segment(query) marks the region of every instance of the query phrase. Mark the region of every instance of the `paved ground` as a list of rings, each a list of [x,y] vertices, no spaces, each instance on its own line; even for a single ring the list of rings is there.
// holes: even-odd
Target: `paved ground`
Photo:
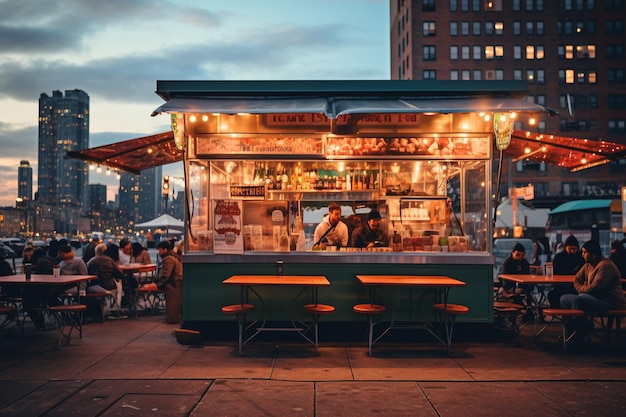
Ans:
[[[73,338],[71,345],[54,349],[57,336],[54,331],[37,331],[29,324],[22,335],[13,327],[0,331],[0,416],[317,416],[379,416],[542,416],[626,416],[626,335],[621,335],[620,346],[614,338],[608,346],[595,335],[595,346],[583,352],[563,353],[558,337],[559,328],[551,329],[536,341],[532,336],[532,326],[526,328],[515,343],[506,335],[496,335],[488,342],[477,342],[461,332],[450,356],[435,343],[392,342],[377,346],[373,357],[368,357],[366,344],[322,343],[319,356],[304,343],[286,343],[252,342],[242,357],[236,354],[236,342],[205,342],[199,347],[179,345],[171,333],[178,326],[164,324],[161,315],[85,324],[83,339]]]

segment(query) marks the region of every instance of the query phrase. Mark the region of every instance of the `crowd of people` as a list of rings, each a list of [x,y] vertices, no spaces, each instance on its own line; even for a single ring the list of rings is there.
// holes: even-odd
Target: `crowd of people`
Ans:
[[[132,242],[126,238],[122,238],[117,245],[113,243],[106,244],[96,237],[84,247],[82,257],[76,256],[74,248],[64,239],[58,240],[52,239],[46,247],[36,247],[29,243],[24,247],[22,257],[22,270],[26,267],[31,269],[32,274],[53,274],[53,268],[58,266],[60,275],[96,275],[96,279],[82,283],[79,287],[80,295],[91,293],[109,293],[115,300],[110,309],[110,316],[117,318],[126,318],[123,308],[128,307],[130,297],[124,297],[125,292],[137,291],[139,284],[132,272],[125,272],[119,267],[122,265],[155,263],[147,250],[138,242]],[[166,322],[171,323],[179,323],[182,318],[182,246],[173,241],[162,241],[157,245],[158,257],[162,265],[154,276],[141,284],[147,289],[164,291],[166,299]],[[7,286],[2,289],[2,294],[10,298],[21,297],[24,310],[37,328],[45,328],[45,307],[62,304],[64,297],[75,295],[76,287],[62,288],[51,297],[46,286],[27,286],[22,288]],[[10,275],[14,273],[13,268],[5,259],[0,259],[0,275]],[[88,306],[88,314],[95,314],[99,309]]]

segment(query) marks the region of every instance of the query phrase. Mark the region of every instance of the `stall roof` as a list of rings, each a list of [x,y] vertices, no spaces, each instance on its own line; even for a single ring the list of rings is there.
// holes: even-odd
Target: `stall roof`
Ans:
[[[608,141],[560,136],[548,134],[534,133],[527,131],[513,130],[511,145],[503,153],[514,161],[523,160],[534,163],[545,163],[560,166],[574,172],[626,158],[626,145]]]
[[[424,113],[433,112],[446,113],[516,111],[537,111],[555,113],[549,109],[522,99],[527,93],[527,83],[523,81],[432,81],[386,80],[314,80],[310,81],[157,81],[157,94],[167,101],[154,111],[153,115],[163,112],[247,113],[255,114],[274,113],[317,113],[332,118],[347,114],[370,113]],[[525,159],[531,162],[545,162],[576,171],[603,164],[626,157],[626,146],[611,142],[534,133],[515,130],[505,156],[518,160]],[[182,160],[182,153],[175,147],[172,131],[80,151],[68,152],[68,156],[135,173],[145,169]]]
[[[342,81],[157,81],[157,94],[167,101],[153,112],[152,116],[165,112],[225,113],[229,114],[240,113],[260,114],[267,113],[321,113],[332,119],[347,114],[370,113],[426,113],[430,112],[455,113],[482,111],[531,111],[556,113],[550,109],[521,99],[526,93],[527,83],[519,81],[469,81],[346,80]]]
[[[67,157],[83,160],[91,163],[98,164],[136,174],[140,174],[142,170],[154,167],[182,161],[182,153],[175,145],[173,131],[169,131],[148,136],[128,140],[111,144],[83,150],[67,152]]]

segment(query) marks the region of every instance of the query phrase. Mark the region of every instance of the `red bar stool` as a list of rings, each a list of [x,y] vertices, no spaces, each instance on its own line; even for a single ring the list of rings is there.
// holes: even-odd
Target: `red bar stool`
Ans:
[[[323,315],[332,313],[335,311],[335,307],[331,305],[323,304],[304,304],[303,307],[304,311],[311,314],[311,325],[314,329],[314,344],[317,351],[318,349],[318,326],[319,318]],[[302,333],[306,333],[306,329],[305,331]]]
[[[353,306],[353,312],[360,314],[365,314],[368,319],[368,353],[370,357],[372,355],[373,335],[375,325],[380,321],[376,318],[382,314],[386,311],[386,307],[384,305],[367,303],[359,304]]]
[[[227,314],[231,314],[235,316],[237,321],[238,327],[238,352],[241,356],[242,352],[244,328],[245,325],[247,313],[255,309],[255,306],[252,304],[235,304],[231,305],[227,305],[222,307],[221,312]]]
[[[69,345],[73,329],[76,328],[79,332],[79,338],[82,338],[82,317],[85,310],[86,312],[86,305],[82,304],[65,304],[61,305],[48,307],[47,311],[52,314],[54,318],[55,326],[60,333],[59,339],[57,343],[57,349],[61,346],[62,341],[65,339],[67,344]],[[69,330],[65,331],[67,327]]]
[[[469,307],[463,305],[455,304],[450,304],[438,303],[433,305],[434,310],[444,316],[442,320],[445,327],[446,344],[448,352],[450,352],[451,343],[453,334],[454,326],[457,315],[465,315],[469,313]]]
[[[575,317],[580,317],[584,316],[584,311],[576,309],[550,309],[543,309],[544,316],[551,316],[551,320],[544,325],[535,335],[535,337],[540,335],[550,324],[557,322],[561,324],[562,330],[563,345],[564,351],[567,351],[567,344],[575,335],[577,331],[574,331],[568,335],[567,323]]]

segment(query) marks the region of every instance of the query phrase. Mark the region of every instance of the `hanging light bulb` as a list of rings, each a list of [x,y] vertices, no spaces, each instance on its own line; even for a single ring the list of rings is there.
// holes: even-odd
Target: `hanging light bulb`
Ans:
[[[103,172],[102,171],[102,169],[100,165],[98,163],[97,169],[96,167],[96,172],[99,173]]]
[[[107,166],[106,175],[109,176],[111,175],[111,172],[109,168]]]

